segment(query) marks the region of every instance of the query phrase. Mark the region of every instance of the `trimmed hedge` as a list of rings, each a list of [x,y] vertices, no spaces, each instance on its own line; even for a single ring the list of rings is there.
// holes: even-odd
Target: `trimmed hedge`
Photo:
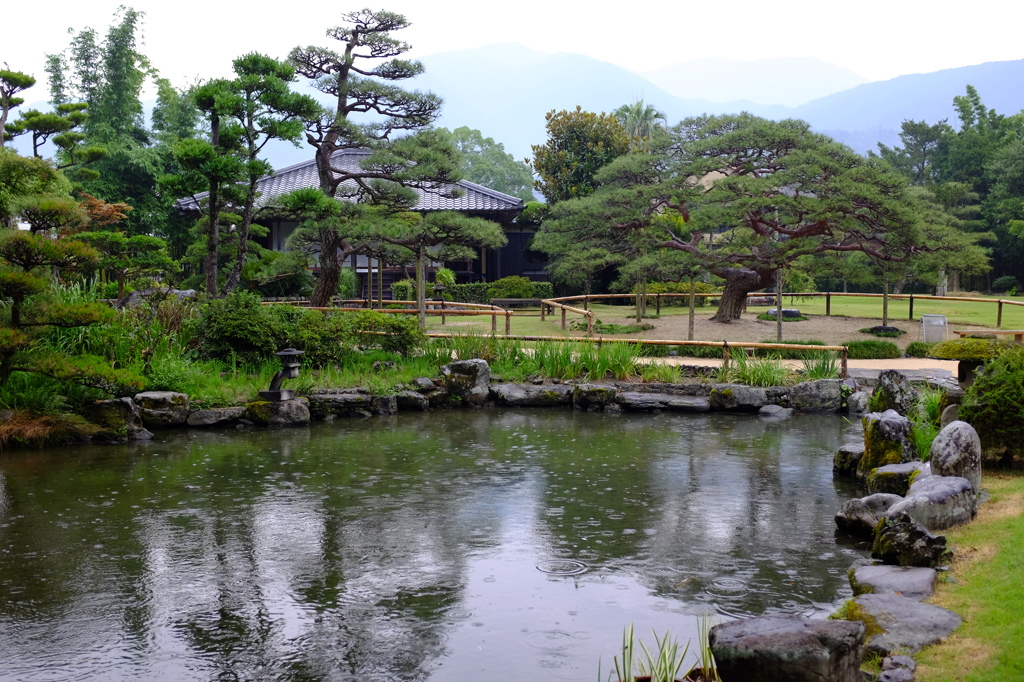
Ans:
[[[936,342],[925,342],[917,341],[909,343],[906,350],[906,355],[909,357],[922,358],[932,356],[932,350],[936,344]]]
[[[901,353],[898,347],[893,343],[888,341],[872,340],[856,340],[840,344],[848,347],[848,359],[895,359],[901,357]]]

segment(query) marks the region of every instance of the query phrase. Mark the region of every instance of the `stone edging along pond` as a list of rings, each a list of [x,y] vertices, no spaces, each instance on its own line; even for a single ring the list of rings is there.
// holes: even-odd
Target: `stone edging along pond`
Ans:
[[[905,417],[892,410],[865,416],[865,444],[845,444],[834,457],[834,474],[854,478],[867,485],[869,496],[848,502],[837,515],[837,524],[845,531],[874,536],[874,554],[882,564],[851,567],[850,578],[855,596],[840,612],[838,622],[769,617],[720,624],[712,630],[711,644],[725,681],[761,679],[760,670],[787,670],[788,680],[863,680],[860,667],[864,654],[886,656],[880,681],[913,680],[913,661],[904,655],[946,637],[960,622],[957,615],[920,601],[930,595],[936,580],[935,564],[947,558],[944,540],[916,520],[949,517],[933,511],[952,500],[961,521],[972,519],[978,506],[973,473],[939,472],[915,462]],[[565,383],[554,381],[531,383],[493,383],[485,360],[465,360],[442,367],[440,379],[419,378],[413,382],[414,389],[379,397],[358,389],[330,390],[279,402],[259,401],[229,408],[191,409],[187,394],[154,391],[95,403],[88,418],[106,428],[107,442],[151,439],[150,429],[307,425],[313,420],[394,415],[399,412],[458,407],[556,407],[607,412],[751,413],[778,420],[794,413],[867,413],[868,394],[853,380],[826,379],[766,388],[720,383]],[[880,391],[905,396],[913,391],[905,377],[889,369],[880,376]],[[923,560],[899,551],[899,544],[938,547]],[[980,446],[956,441],[957,448],[971,450],[967,456],[980,478]],[[932,462],[948,459],[933,452]]]

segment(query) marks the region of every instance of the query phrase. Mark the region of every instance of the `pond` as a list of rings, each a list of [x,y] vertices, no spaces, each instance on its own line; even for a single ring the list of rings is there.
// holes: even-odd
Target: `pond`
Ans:
[[[0,680],[209,680],[213,679],[498,681],[596,679],[598,662],[608,672],[624,627],[631,623],[646,643],[667,630],[680,639],[695,638],[699,614],[713,613],[717,619],[771,613],[821,615],[849,593],[846,571],[864,549],[836,544],[832,517],[843,501],[858,493],[832,482],[832,454],[841,443],[858,438],[860,427],[840,418],[803,416],[779,422],[734,415],[609,415],[553,410],[465,410],[319,424],[306,429],[160,433],[154,442],[6,454],[0,460]]]

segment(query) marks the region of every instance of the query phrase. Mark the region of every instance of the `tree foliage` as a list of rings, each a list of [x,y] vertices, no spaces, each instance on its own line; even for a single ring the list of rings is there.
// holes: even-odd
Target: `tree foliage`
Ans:
[[[484,136],[480,131],[464,126],[450,132],[455,144],[462,157],[462,173],[466,179],[492,189],[517,197],[527,202],[533,200],[533,177],[529,166],[522,162],[518,161],[504,150],[504,145]]]

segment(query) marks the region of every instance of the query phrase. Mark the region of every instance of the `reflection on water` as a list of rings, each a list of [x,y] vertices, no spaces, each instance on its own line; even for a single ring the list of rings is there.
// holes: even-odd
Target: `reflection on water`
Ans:
[[[561,411],[475,411],[339,422],[295,430],[176,433],[143,444],[7,454],[0,465],[0,680],[136,679],[441,680],[594,679],[600,658],[607,670],[624,626],[632,622],[646,641],[651,628],[693,638],[696,614],[820,613],[849,593],[845,573],[859,551],[835,545],[832,516],[849,491],[835,489],[831,476],[831,454],[859,428],[838,418],[801,417],[774,424],[751,416],[641,415],[609,416]]]

